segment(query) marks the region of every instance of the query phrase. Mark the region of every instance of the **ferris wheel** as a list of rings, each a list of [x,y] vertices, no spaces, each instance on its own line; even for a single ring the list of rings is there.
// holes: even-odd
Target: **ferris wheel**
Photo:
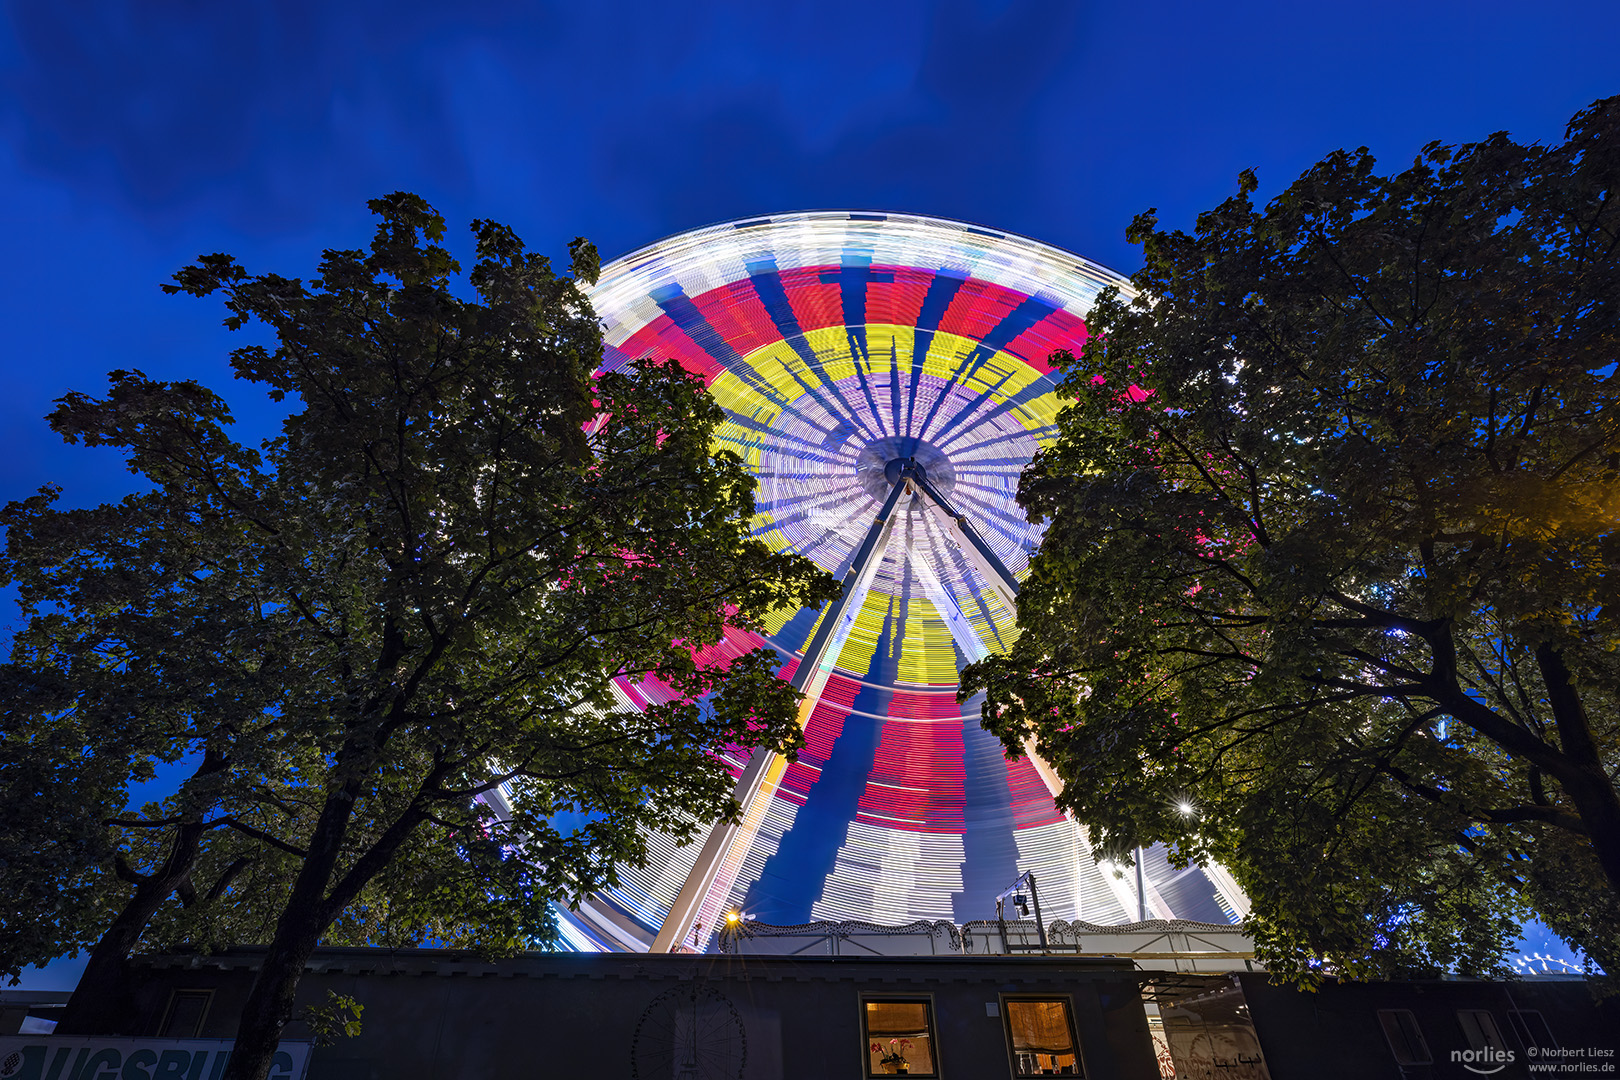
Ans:
[[[804,692],[805,747],[795,763],[764,751],[728,757],[743,810],[739,824],[711,828],[686,847],[650,835],[648,865],[622,871],[622,883],[565,916],[565,931],[597,947],[666,950],[701,947],[731,911],[783,926],[831,918],[897,926],[919,919],[966,921],[994,915],[996,894],[1026,870],[1038,875],[1047,918],[1123,924],[1144,917],[1231,922],[1247,904],[1219,870],[1173,869],[1161,849],[1147,852],[1140,881],[1097,862],[1083,826],[1055,808],[1056,778],[1030,757],[1011,761],[979,723],[979,702],[956,700],[961,667],[1014,641],[1017,586],[1041,537],[1014,501],[1020,472],[1054,433],[1061,400],[1047,359],[1056,349],[1080,350],[1085,316],[1101,289],[1130,283],[1096,264],[1032,240],[953,221],[898,214],[822,211],[735,221],[683,233],[606,265],[590,296],[605,327],[607,370],[643,357],[676,361],[702,376],[727,415],[717,440],[738,454],[757,478],[755,533],[774,547],[808,556],[844,582],[843,597],[824,609],[780,613],[763,636],[734,633],[718,649],[738,653],[764,645],[781,653],[784,677]],[[669,692],[655,683],[618,686],[622,707],[644,708]]]

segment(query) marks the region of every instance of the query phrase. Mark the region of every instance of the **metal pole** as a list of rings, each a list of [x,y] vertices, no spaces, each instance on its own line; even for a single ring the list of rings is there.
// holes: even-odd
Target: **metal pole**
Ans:
[[[1032,871],[1026,871],[1024,876],[1028,878],[1037,923],[1038,937],[1043,953],[1049,950],[1046,928],[1040,907],[1038,893],[1035,876]]]
[[[1019,587],[1016,579],[995,554],[966,516],[958,512],[950,502],[932,486],[921,467],[913,465],[915,479],[941,523],[949,534],[953,535],[966,558],[985,578],[991,589],[999,594],[1009,611],[1016,611],[1016,603]]]
[[[795,689],[805,691],[818,671],[831,668],[836,661],[835,644],[841,644],[874,578],[895,519],[895,509],[907,486],[903,474],[896,482],[854,556],[844,580],[840,598],[831,604],[805,649],[803,659],[792,680]]]
[[[764,817],[764,811],[787,765],[782,755],[756,750],[733,792],[741,808],[737,823],[712,827],[650,951],[671,953],[683,939],[710,894],[718,887],[729,890],[732,882],[720,880],[729,853],[739,842],[751,846]],[[907,487],[907,472],[903,471],[867,532],[844,579],[841,596],[828,606],[790,683],[804,694],[797,718],[802,729],[807,723],[872,581],[892,531],[896,507]]]
[[[1143,866],[1144,852],[1140,846],[1135,849],[1136,889],[1137,893],[1139,914],[1139,922],[1147,922],[1147,901]]]

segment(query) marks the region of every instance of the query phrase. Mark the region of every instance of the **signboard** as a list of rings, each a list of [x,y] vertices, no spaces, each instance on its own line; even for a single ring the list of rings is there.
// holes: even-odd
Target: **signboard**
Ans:
[[[121,1038],[86,1036],[23,1035],[0,1037],[0,1080],[220,1080],[234,1044],[228,1039]],[[270,1080],[304,1080],[313,1044],[305,1041],[281,1041],[269,1073]]]

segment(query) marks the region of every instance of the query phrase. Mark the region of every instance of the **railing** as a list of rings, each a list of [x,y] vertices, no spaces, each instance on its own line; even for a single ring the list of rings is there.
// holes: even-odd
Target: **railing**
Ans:
[[[958,926],[947,921],[918,921],[901,927],[854,921],[824,921],[793,926],[778,926],[746,920],[722,929],[718,940],[721,952],[742,955],[855,955],[880,956],[963,955],[1017,955],[1040,953],[1049,955],[1130,959],[1143,969],[1194,972],[1224,972],[1254,968],[1253,943],[1235,927],[1178,920],[1157,920],[1109,926],[1076,921],[1051,923],[1043,947],[1037,925],[1031,920],[979,920]]]
[[[765,955],[960,955],[964,952],[961,932],[951,922],[921,920],[902,926],[893,927],[855,921],[826,921],[790,926],[777,926],[749,920],[724,927],[719,934],[719,949],[725,953]]]

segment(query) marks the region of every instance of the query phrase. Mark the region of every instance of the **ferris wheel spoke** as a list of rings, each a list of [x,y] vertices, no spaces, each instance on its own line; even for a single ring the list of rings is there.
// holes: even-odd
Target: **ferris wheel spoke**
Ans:
[[[762,636],[770,647],[801,658],[793,681],[814,705],[842,661],[859,670],[837,673],[837,701],[872,691],[871,704],[839,719],[858,741],[923,708],[930,694],[949,693],[959,660],[1002,650],[1015,635],[1016,568],[1040,535],[1016,503],[1017,477],[1041,446],[1051,443],[1062,404],[1045,357],[1060,348],[1078,354],[1086,341],[1085,316],[1098,293],[1111,286],[1132,297],[1130,282],[1074,255],[1024,238],[955,222],[906,215],[826,211],[777,215],[693,231],[608,264],[592,292],[618,354],[669,356],[701,367],[726,415],[716,442],[736,451],[758,484],[753,534],[775,550],[800,553],[844,578],[843,605],[790,617]],[[787,841],[797,822],[828,823],[815,785],[837,775],[839,788],[874,780],[875,757],[834,756],[789,776],[775,755],[754,753],[736,790],[745,821],[701,832],[696,853],[661,845],[647,867],[626,871],[635,884],[609,891],[599,902],[658,930],[654,950],[709,946],[692,932],[749,895],[765,911],[815,909],[880,922],[954,916],[952,894],[984,888],[987,865],[960,845],[972,825],[956,810],[966,796],[942,743],[926,794],[910,801],[899,818],[859,817],[838,803],[846,834],[824,879],[764,870],[754,848],[802,852],[820,840]],[[960,881],[948,891],[930,875],[892,877],[883,890],[862,883],[863,867],[916,852],[919,842],[940,865],[960,867]],[[871,543],[874,510],[894,491],[889,469],[913,458],[920,467],[911,495],[877,517],[905,525],[902,545]],[[705,1013],[696,1025],[698,1038],[724,1029]],[[1011,808],[976,809],[979,824]],[[872,653],[874,638],[889,644],[881,659]]]

